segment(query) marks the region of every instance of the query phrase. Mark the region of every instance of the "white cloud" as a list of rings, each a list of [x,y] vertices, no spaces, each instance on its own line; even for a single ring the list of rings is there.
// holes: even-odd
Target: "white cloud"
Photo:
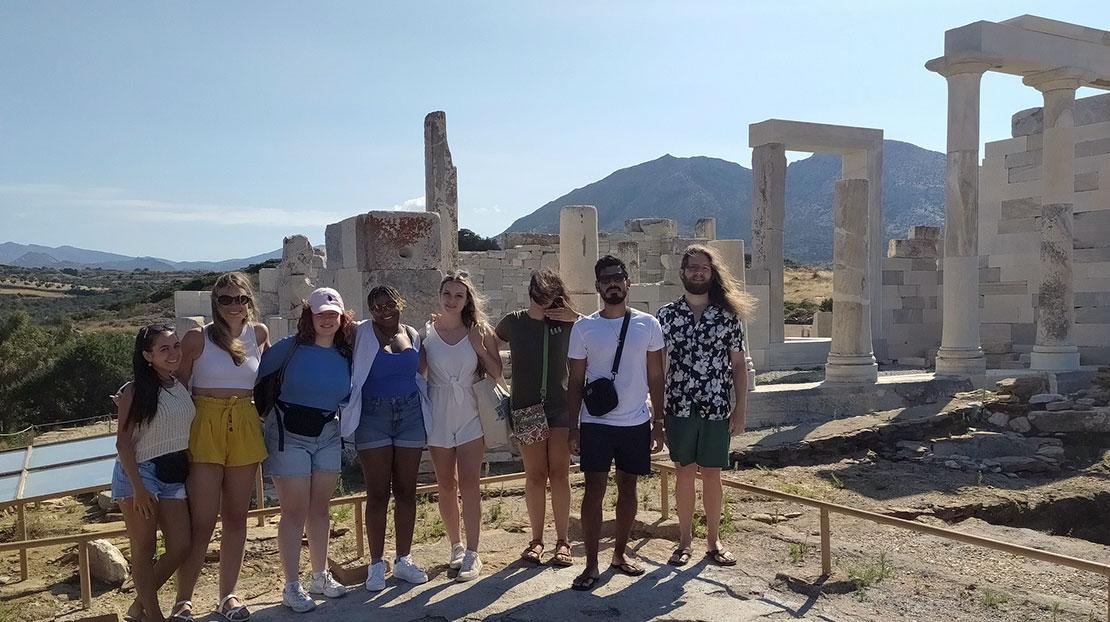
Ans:
[[[422,196],[409,199],[399,204],[393,205],[390,209],[394,211],[424,211],[426,208],[426,197],[422,195]]]
[[[300,227],[320,227],[343,219],[347,214],[318,210],[301,210],[243,205],[186,202],[132,197],[126,190],[117,188],[78,188],[54,184],[0,183],[0,207],[9,202],[5,198],[18,201],[19,207],[57,210],[64,209],[87,211],[91,208],[103,211],[101,217],[110,217],[135,222],[199,223],[225,225],[247,224],[277,228]]]

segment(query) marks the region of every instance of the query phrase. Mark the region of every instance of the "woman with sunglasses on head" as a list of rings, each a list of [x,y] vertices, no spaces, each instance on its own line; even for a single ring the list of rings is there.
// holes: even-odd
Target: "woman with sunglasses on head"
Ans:
[[[158,601],[157,592],[178,568],[189,551],[190,525],[185,483],[188,467],[187,450],[195,409],[188,390],[174,376],[181,360],[181,346],[172,325],[156,324],[142,328],[137,334],[133,352],[133,379],[124,386],[115,398],[118,406],[117,459],[112,479],[112,497],[121,507],[131,544],[132,572],[137,596],[124,619],[157,622],[164,620]],[[159,527],[164,535],[165,551],[156,561],[156,537]],[[178,603],[173,612],[183,605]]]
[[[355,343],[355,361],[351,376],[351,398],[345,407],[343,421],[344,435],[352,440],[359,455],[367,491],[366,519],[371,562],[364,588],[375,593],[386,588],[384,552],[388,509],[391,492],[395,503],[394,522],[396,541],[393,576],[412,584],[428,582],[428,575],[410,556],[416,517],[416,491],[420,460],[426,441],[423,402],[427,399],[418,381],[421,342],[415,328],[399,323],[405,303],[399,292],[390,286],[377,286],[369,292],[367,300],[372,320],[359,323]]]
[[[520,446],[526,475],[525,494],[532,539],[521,555],[522,559],[539,565],[544,548],[544,530],[546,510],[546,490],[549,484],[556,535],[555,551],[550,563],[556,566],[572,566],[571,548],[568,539],[570,499],[569,469],[571,461],[568,441],[569,423],[566,395],[568,377],[567,356],[571,327],[580,315],[567,305],[567,295],[562,279],[550,269],[532,273],[529,286],[529,308],[507,314],[496,326],[496,338],[509,344],[512,366],[511,399],[514,421],[514,434]],[[518,415],[531,407],[540,421],[522,421],[529,415]]]
[[[272,477],[281,509],[278,533],[278,546],[286,582],[282,597],[283,604],[299,614],[317,607],[310,593],[335,598],[346,595],[346,589],[333,578],[327,569],[328,540],[330,533],[329,502],[335,490],[341,468],[341,439],[337,415],[341,404],[349,396],[353,333],[352,321],[338,292],[330,288],[318,288],[303,303],[296,334],[279,341],[263,354],[258,374],[261,378],[277,372],[280,381],[275,404],[265,416],[264,434],[268,454],[263,468]],[[307,535],[312,574],[307,593],[300,581],[300,552],[303,533]]]
[[[446,274],[439,287],[440,311],[426,327],[420,357],[421,370],[426,371],[431,412],[426,420],[427,440],[437,479],[438,502],[452,548],[448,566],[459,570],[456,581],[472,581],[479,576],[482,565],[478,552],[481,523],[480,469],[485,447],[476,399],[472,388],[480,369],[492,378],[501,376],[501,363],[496,338],[486,321],[482,301],[465,271]],[[462,499],[462,519],[466,527],[466,545],[461,542],[459,503],[460,494]]]
[[[178,374],[182,382],[190,384],[197,413],[191,429],[189,452],[191,462],[188,483],[192,528],[191,549],[179,575],[177,599],[184,604],[181,617],[191,619],[191,599],[218,516],[223,524],[220,545],[218,614],[230,622],[242,622],[250,618],[250,611],[234,592],[240,574],[246,537],[246,520],[259,463],[267,457],[261,423],[251,399],[262,353],[268,346],[268,333],[265,325],[254,322],[254,295],[249,279],[244,273],[233,272],[221,275],[214,284],[211,295],[213,321],[202,328],[190,330],[182,339],[182,359]]]

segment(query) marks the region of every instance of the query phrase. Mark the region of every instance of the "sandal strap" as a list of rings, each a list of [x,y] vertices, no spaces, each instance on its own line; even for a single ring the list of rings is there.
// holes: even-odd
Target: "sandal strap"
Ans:
[[[218,607],[219,609],[223,609],[224,605],[232,598],[238,599],[239,598],[235,593],[231,593],[220,599]]]

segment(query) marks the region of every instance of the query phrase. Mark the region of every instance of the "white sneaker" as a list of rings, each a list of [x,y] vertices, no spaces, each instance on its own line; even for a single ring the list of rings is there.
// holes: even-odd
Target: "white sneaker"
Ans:
[[[336,598],[345,596],[347,592],[346,587],[335,580],[328,570],[318,572],[313,572],[308,591],[312,594],[321,594],[329,598]]]
[[[425,571],[422,569],[412,560],[411,555],[395,558],[393,570],[394,577],[412,584],[421,584],[426,583],[429,579]]]
[[[449,569],[458,569],[462,566],[464,555],[466,551],[465,547],[460,543],[453,545],[450,557],[449,564]]]
[[[365,584],[365,589],[372,592],[376,592],[384,590],[385,586],[385,579],[386,565],[384,560],[371,564]]]
[[[456,577],[456,581],[461,582],[471,581],[479,576],[482,568],[482,562],[477,552],[468,550],[465,552],[459,573]]]
[[[283,604],[298,613],[303,613],[314,610],[316,606],[315,601],[306,593],[299,582],[288,583],[283,591],[282,598]]]

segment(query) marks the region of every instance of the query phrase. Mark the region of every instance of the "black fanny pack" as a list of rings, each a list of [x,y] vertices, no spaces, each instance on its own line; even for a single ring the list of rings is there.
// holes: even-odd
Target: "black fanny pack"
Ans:
[[[279,431],[279,452],[284,450],[284,431],[299,435],[314,438],[320,436],[326,424],[336,418],[336,411],[329,411],[290,403],[278,400],[274,412],[278,419]]]
[[[163,483],[169,483],[178,484],[185,483],[189,472],[189,463],[187,451],[183,450],[156,457],[151,460],[154,464],[156,477]]]
[[[598,378],[586,384],[583,396],[583,401],[590,415],[596,417],[600,417],[610,412],[616,408],[619,402],[619,398],[615,386],[614,381],[618,372],[624,344],[631,315],[631,311],[626,311],[622,325],[610,377]]]

